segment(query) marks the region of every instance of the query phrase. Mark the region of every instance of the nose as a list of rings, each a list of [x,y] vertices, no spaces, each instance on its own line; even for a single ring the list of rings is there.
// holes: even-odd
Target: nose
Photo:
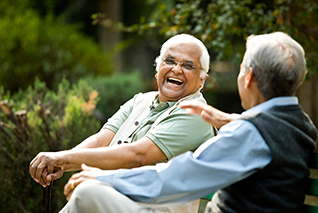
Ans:
[[[181,64],[182,63],[178,62],[177,63],[172,69],[172,70],[175,74],[179,74],[182,73],[182,69]]]

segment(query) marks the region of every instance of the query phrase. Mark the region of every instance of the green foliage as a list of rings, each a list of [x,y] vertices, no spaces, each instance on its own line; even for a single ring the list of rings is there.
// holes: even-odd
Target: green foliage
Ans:
[[[101,53],[98,45],[91,39],[81,34],[76,25],[68,25],[64,24],[62,18],[54,18],[48,14],[43,20],[35,11],[28,7],[27,1],[15,0],[16,1],[3,0],[0,4],[0,39],[1,43],[0,48],[0,84],[7,90],[16,91],[19,89],[26,89],[28,85],[32,85],[36,77],[45,82],[49,88],[56,88],[58,83],[65,77],[73,84],[82,77],[89,75],[93,75],[97,76],[111,73],[112,67],[109,57]]]
[[[25,91],[21,89],[13,95],[9,92],[0,87],[0,106],[0,156],[0,192],[2,192],[0,198],[0,203],[3,203],[2,212],[40,212],[42,199],[42,187],[33,180],[28,172],[28,166],[30,162],[36,154],[42,151],[53,151],[69,149],[73,147],[89,136],[97,132],[105,121],[99,121],[95,118],[96,114],[96,108],[109,118],[120,106],[135,94],[144,90],[144,84],[139,71],[127,74],[118,74],[107,77],[90,77],[80,81],[76,84],[72,84],[67,80],[63,78],[58,85],[56,91],[48,89],[45,83],[36,79],[33,87],[29,86]],[[62,208],[65,203],[65,197],[63,194],[63,187],[71,174],[64,174],[63,178],[54,182],[54,186],[52,190],[52,207],[54,212]],[[20,122],[16,123],[7,116],[2,109],[3,105],[8,105],[17,118]]]
[[[85,79],[89,84],[93,88],[99,93],[100,100],[96,108],[104,115],[100,119],[103,124],[106,120],[108,118],[112,115],[118,110],[120,105],[124,104],[127,100],[131,99],[136,93],[145,91],[145,83],[142,78],[140,72],[135,71],[131,73],[120,73],[114,74],[108,77],[104,77],[94,78],[90,77]]]
[[[121,31],[142,33],[146,30],[151,29],[157,29],[168,38],[176,34],[185,33],[191,34],[202,40],[208,48],[211,48],[216,55],[216,59],[221,60],[233,60],[237,63],[241,61],[245,46],[245,40],[248,35],[253,34],[269,33],[275,31],[283,31],[287,33],[297,40],[304,47],[307,57],[309,71],[318,71],[318,55],[317,51],[318,45],[316,41],[318,40],[318,5],[317,1],[311,0],[270,0],[263,1],[251,0],[182,0],[176,1],[173,7],[167,5],[165,1],[157,0],[147,1],[152,12],[150,16],[142,19],[134,25],[126,26],[122,23],[115,23],[108,19],[105,19],[103,14],[95,14],[93,17],[95,22],[98,22],[107,27],[111,27]]]
[[[100,125],[93,115],[93,111],[98,101],[98,93],[94,90],[85,82],[81,81],[77,84],[72,86],[67,80],[63,79],[59,85],[57,93],[48,89],[44,83],[38,80],[35,81],[34,87],[28,87],[25,91],[21,90],[12,96],[0,86],[0,100],[5,100],[0,103],[2,111],[0,109],[0,156],[0,190],[1,194],[0,198],[1,208],[1,212],[40,212],[42,199],[42,187],[33,180],[28,172],[28,166],[33,157],[40,151],[50,151],[68,149],[74,146],[90,135],[94,134],[100,129]],[[66,201],[63,192],[63,188],[70,174],[66,174],[62,179],[54,182],[53,192],[52,197],[53,201],[52,206],[54,212],[62,208]],[[8,106],[12,109],[12,114],[5,113],[4,106]],[[12,116],[16,118],[12,120]]]

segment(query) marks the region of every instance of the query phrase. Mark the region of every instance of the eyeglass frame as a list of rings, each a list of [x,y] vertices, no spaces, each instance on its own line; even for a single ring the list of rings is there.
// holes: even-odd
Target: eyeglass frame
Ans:
[[[168,57],[170,56],[166,57],[165,59],[162,59],[162,62],[169,66],[173,66],[174,67],[178,65],[178,63],[180,63],[180,67],[185,69],[191,71],[198,69],[202,70],[203,71],[204,71],[203,68],[196,67],[195,65],[191,64],[192,62],[191,63],[186,61],[181,62],[176,60],[172,57]],[[191,66],[191,68],[190,69],[185,67],[184,64],[187,63],[189,64],[185,64]],[[167,60],[169,60],[174,64],[171,64],[167,63]]]

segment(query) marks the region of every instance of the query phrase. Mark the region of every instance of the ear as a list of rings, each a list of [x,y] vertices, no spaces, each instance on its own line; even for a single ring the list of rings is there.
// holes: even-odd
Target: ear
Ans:
[[[246,76],[245,79],[245,87],[248,88],[251,86],[254,81],[254,75],[253,68],[251,67],[249,67],[249,71]]]
[[[204,83],[207,76],[206,74],[202,79],[200,77],[200,88],[202,88]]]
[[[157,78],[157,74],[155,74],[155,78]]]

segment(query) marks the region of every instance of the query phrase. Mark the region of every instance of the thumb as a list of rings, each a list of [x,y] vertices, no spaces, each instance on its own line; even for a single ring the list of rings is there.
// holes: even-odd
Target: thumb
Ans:
[[[85,171],[89,171],[93,168],[86,165],[87,164],[82,163],[81,166],[82,170]]]
[[[52,173],[47,176],[47,180],[50,181],[58,179],[62,177],[63,175],[63,171],[62,170],[58,170],[56,171],[53,173]]]
[[[207,113],[204,109],[201,113],[201,115],[202,119],[211,124],[211,125],[215,125],[213,123],[213,119],[209,113]]]

